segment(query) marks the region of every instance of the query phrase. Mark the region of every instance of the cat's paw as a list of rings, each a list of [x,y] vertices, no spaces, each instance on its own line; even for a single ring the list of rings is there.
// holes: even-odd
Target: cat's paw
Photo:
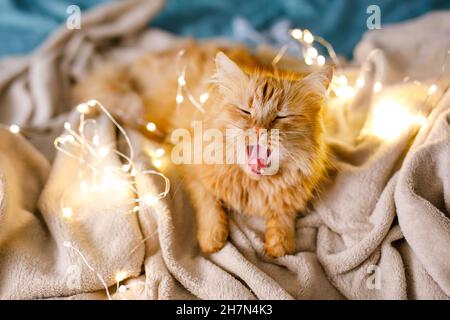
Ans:
[[[283,256],[287,254],[291,254],[295,253],[296,249],[295,235],[287,233],[282,230],[276,229],[271,229],[266,232],[265,246],[265,250],[268,255],[272,257],[279,257]]]
[[[213,227],[209,230],[199,231],[198,236],[199,246],[204,253],[213,253],[218,251],[223,248],[227,241],[228,237],[228,226],[219,224]]]

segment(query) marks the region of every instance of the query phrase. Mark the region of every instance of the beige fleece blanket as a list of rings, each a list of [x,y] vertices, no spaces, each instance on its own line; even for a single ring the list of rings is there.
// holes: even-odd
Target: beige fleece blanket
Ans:
[[[449,299],[450,290],[450,94],[445,92],[445,76],[439,77],[438,90],[426,99],[429,84],[437,81],[450,44],[450,12],[433,13],[417,20],[367,33],[355,51],[355,65],[365,65],[367,83],[352,102],[331,101],[336,125],[330,129],[330,142],[338,170],[333,183],[312,205],[307,215],[302,215],[297,224],[297,254],[275,259],[270,258],[263,253],[263,220],[232,213],[230,240],[220,252],[210,255],[201,254],[196,244],[194,215],[179,178],[166,168],[172,183],[172,193],[155,207],[124,215],[132,195],[126,192],[86,199],[74,195],[70,192],[80,164],[63,154],[54,152],[53,138],[61,133],[63,120],[77,121],[70,102],[72,82],[81,80],[94,65],[106,59],[125,61],[149,50],[159,50],[179,44],[181,40],[162,32],[145,28],[161,6],[161,1],[121,1],[83,14],[81,30],[60,29],[29,57],[0,60],[0,123],[22,125],[22,136],[0,128],[0,299],[37,299],[46,298],[107,299],[105,283],[113,299],[425,299]],[[375,138],[367,128],[378,98],[385,95],[401,96],[402,102],[411,112],[420,109],[428,118],[417,133],[413,128],[391,141]],[[144,149],[151,142],[129,129],[136,154],[135,163],[142,168],[152,168]],[[137,176],[138,194],[145,194],[156,187],[157,179]],[[99,118],[102,138],[115,142],[110,123]],[[74,210],[74,217],[69,222],[61,214],[62,197]],[[383,81],[383,90],[377,95],[372,94],[371,85],[376,81]],[[124,279],[118,291],[115,277],[119,274]],[[405,75],[422,82],[402,81]],[[386,122],[395,115],[385,111]],[[373,48],[381,48],[378,54],[369,54]],[[350,78],[356,71],[350,67],[347,72]],[[110,157],[111,164],[118,164],[118,159]]]

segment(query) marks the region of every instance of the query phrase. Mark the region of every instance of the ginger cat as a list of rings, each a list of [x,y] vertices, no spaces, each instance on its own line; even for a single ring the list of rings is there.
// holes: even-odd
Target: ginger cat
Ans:
[[[289,72],[282,72],[261,64],[258,59],[243,48],[219,48],[215,45],[190,43],[181,58],[178,50],[171,50],[156,54],[148,54],[127,66],[106,66],[97,70],[76,87],[76,98],[79,102],[95,98],[100,101],[125,123],[132,124],[139,118],[155,122],[166,134],[179,127],[191,130],[191,120],[201,120],[205,129],[212,128],[220,130],[226,136],[226,128],[236,128],[256,131],[258,136],[261,129],[279,129],[279,144],[266,146],[262,153],[248,150],[261,150],[262,146],[246,144],[245,150],[236,150],[247,154],[246,162],[237,164],[182,164],[181,168],[196,214],[198,243],[203,252],[210,253],[220,250],[226,243],[228,236],[228,219],[225,207],[243,213],[266,218],[265,249],[270,256],[276,257],[294,253],[296,249],[295,232],[296,214],[306,208],[307,204],[326,177],[329,163],[323,135],[323,127],[321,111],[324,107],[327,89],[331,80],[333,71],[331,66],[325,66],[319,71],[305,76]],[[186,82],[193,96],[198,97],[206,91],[209,96],[202,113],[186,97],[178,106],[175,100],[178,86],[177,79],[184,65]],[[279,151],[279,168],[275,175],[263,175],[264,170],[267,166],[267,156],[275,146]]]

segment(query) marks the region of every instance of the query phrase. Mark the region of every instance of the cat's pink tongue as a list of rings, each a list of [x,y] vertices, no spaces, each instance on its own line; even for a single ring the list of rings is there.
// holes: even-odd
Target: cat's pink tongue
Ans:
[[[254,173],[259,175],[262,174],[264,169],[268,167],[268,158],[270,154],[270,152],[268,148],[264,146],[262,146],[258,144],[259,145],[255,145],[247,146],[247,164],[251,171]]]

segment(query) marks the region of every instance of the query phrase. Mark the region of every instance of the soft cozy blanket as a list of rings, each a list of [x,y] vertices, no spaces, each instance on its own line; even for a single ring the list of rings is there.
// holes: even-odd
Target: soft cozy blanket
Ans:
[[[336,99],[330,102],[336,123],[330,130],[330,142],[338,171],[333,182],[297,222],[297,254],[271,259],[263,253],[263,221],[234,212],[230,218],[230,240],[220,252],[210,255],[201,254],[196,244],[194,214],[178,177],[165,168],[172,182],[171,194],[152,208],[143,208],[135,214],[123,215],[132,195],[126,192],[88,200],[70,193],[80,165],[76,161],[54,150],[53,140],[61,131],[64,120],[76,122],[71,103],[71,83],[81,80],[94,65],[109,58],[123,63],[145,51],[155,51],[178,45],[182,40],[162,32],[144,28],[161,6],[161,2],[134,0],[99,8],[84,15],[82,30],[59,29],[31,56],[0,61],[0,119],[3,124],[20,124],[24,136],[0,128],[0,299],[65,298],[79,299],[107,298],[105,283],[113,299],[172,299],[191,298],[214,299],[446,299],[450,297],[450,92],[445,92],[448,82],[441,70],[449,48],[450,14],[446,12],[434,13],[414,21],[367,34],[355,51],[355,65],[366,64],[366,84],[351,102]],[[368,130],[370,117],[379,99],[389,95],[402,98],[402,103],[413,112],[419,110],[428,117],[417,133],[413,127],[393,140],[378,139]],[[136,153],[135,162],[140,168],[152,168],[145,150],[152,142],[127,128]],[[138,194],[144,194],[155,189],[159,180],[137,175]],[[101,138],[116,143],[110,123],[99,117]],[[61,213],[62,197],[74,210],[74,219],[67,221]],[[382,80],[383,88],[379,95],[373,94],[371,84]],[[429,84],[438,80],[437,91],[427,98]],[[406,75],[421,82],[402,81]],[[123,280],[123,286],[116,290],[116,280]],[[369,54],[374,47],[381,49],[377,55]],[[118,164],[119,159],[110,156],[111,164]],[[385,112],[386,122],[395,115]],[[347,72],[350,77],[355,71],[350,67]]]

